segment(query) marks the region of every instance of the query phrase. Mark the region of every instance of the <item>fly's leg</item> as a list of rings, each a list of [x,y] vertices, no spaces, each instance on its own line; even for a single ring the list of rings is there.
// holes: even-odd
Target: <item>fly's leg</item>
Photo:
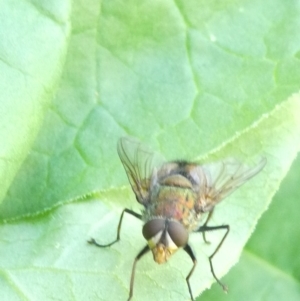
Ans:
[[[104,245],[100,244],[94,239],[93,238],[88,241],[88,243],[95,245],[99,247],[108,247],[112,245],[120,240],[120,233],[123,217],[125,212],[134,216],[139,219],[142,219],[142,215],[139,214],[129,209],[125,208],[122,212],[119,222],[117,230],[117,238],[112,242],[108,244]],[[150,250],[148,245],[147,245],[139,252],[134,261],[132,269],[130,284],[130,288],[129,297],[127,301],[131,300],[131,299],[133,295],[133,290],[135,275],[136,265],[139,259],[144,255]]]
[[[86,241],[91,244],[95,245],[99,247],[108,247],[112,245],[120,240],[120,233],[123,217],[125,212],[134,216],[139,219],[142,219],[142,215],[139,214],[129,209],[125,208],[122,212],[122,214],[121,214],[117,230],[117,237],[114,241],[110,243],[105,245],[99,244],[96,240],[92,238],[90,240]]]
[[[192,260],[193,262],[193,266],[186,278],[186,280],[188,287],[191,298],[192,301],[194,301],[194,300],[190,284],[189,280],[194,271],[195,268],[197,264],[197,261],[195,256],[190,246],[187,244],[184,248],[184,249],[188,254]]]
[[[133,290],[135,275],[136,265],[139,259],[143,256],[150,250],[148,245],[146,245],[138,254],[135,259],[133,264],[130,283],[130,288],[129,297],[127,301],[130,301],[133,295]]]
[[[206,220],[202,227],[206,227],[207,225],[207,224],[211,218],[213,214],[214,208],[213,206],[213,209],[210,211],[209,212]],[[206,238],[205,231],[202,232],[203,239],[206,244],[210,244],[210,243]]]
[[[229,225],[213,226],[214,227],[207,226],[205,224],[199,228],[196,232],[204,232],[218,230],[225,229],[226,231],[224,235],[213,253],[209,256],[209,260],[211,272],[213,276],[215,279],[223,289],[226,293],[228,290],[228,289],[226,285],[225,285],[219,280],[214,271],[212,260],[215,255],[218,251],[222,245],[228,234],[230,230],[230,226]]]

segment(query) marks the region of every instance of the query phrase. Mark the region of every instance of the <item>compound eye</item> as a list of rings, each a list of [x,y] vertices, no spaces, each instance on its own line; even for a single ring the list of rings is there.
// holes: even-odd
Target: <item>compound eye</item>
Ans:
[[[155,219],[148,221],[143,227],[143,228],[142,232],[144,237],[147,241],[154,237],[155,235],[164,230],[165,226],[165,220],[163,219]]]
[[[189,235],[187,230],[185,229],[183,225],[178,222],[173,221],[169,221],[168,228],[168,233],[170,236],[172,240],[176,245],[178,247],[182,247],[186,245],[187,244]]]

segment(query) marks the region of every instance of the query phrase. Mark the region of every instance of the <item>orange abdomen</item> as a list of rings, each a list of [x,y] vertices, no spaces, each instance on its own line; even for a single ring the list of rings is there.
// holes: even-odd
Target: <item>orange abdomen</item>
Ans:
[[[167,186],[160,186],[157,191],[157,192],[152,195],[151,200],[151,204],[147,211],[150,216],[156,216],[173,219],[178,221],[185,226],[186,229],[194,228],[194,224],[198,222],[198,218],[196,213],[194,209],[195,204],[194,200],[195,200],[194,192],[190,189],[177,187]]]

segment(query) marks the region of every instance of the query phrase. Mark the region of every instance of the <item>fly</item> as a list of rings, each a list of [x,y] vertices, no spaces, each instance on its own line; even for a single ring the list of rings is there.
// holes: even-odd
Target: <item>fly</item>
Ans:
[[[142,232],[147,244],[136,256],[133,264],[130,283],[130,288],[128,301],[132,299],[136,267],[137,261],[151,250],[154,261],[160,264],[165,263],[180,247],[188,254],[194,264],[186,278],[188,288],[191,300],[194,300],[190,280],[197,263],[196,257],[188,242],[189,234],[193,232],[202,233],[204,240],[207,244],[205,233],[210,231],[225,230],[224,234],[214,251],[208,258],[212,275],[222,288],[227,292],[227,287],[221,282],[215,273],[212,260],[222,245],[230,230],[230,225],[208,226],[208,222],[212,216],[215,206],[235,190],[261,171],[267,162],[263,157],[255,167],[248,167],[233,159],[229,159],[214,163],[202,165],[186,161],[174,161],[162,163],[156,163],[154,153],[150,152],[138,141],[127,137],[119,139],[117,147],[118,153],[137,201],[144,206],[142,215],[126,208],[122,212],[118,226],[116,239],[110,243],[105,245],[100,244],[94,239],[87,241],[99,247],[108,247],[120,240],[120,232],[124,213],[131,214],[144,222]],[[205,213],[207,217],[203,224],[199,225]]]

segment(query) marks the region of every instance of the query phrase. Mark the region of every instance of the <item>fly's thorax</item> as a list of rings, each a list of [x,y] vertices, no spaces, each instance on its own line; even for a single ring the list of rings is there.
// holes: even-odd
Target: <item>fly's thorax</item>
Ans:
[[[166,262],[169,258],[178,248],[183,247],[187,244],[189,235],[188,232],[182,224],[175,220],[171,220],[157,217],[150,220],[144,225],[143,230],[143,235],[147,241],[150,249],[152,250],[153,256],[155,261],[160,264]]]
[[[182,188],[191,189],[193,188],[193,186],[190,180],[187,178],[179,174],[175,174],[164,177],[160,180],[160,184],[166,186],[178,187]]]
[[[157,172],[157,177],[159,182],[162,183],[166,180],[168,181],[172,179],[171,185],[174,185],[182,187],[191,188],[195,185],[198,185],[200,181],[199,174],[199,165],[191,162],[183,161],[178,161],[168,162],[162,165],[162,166]]]

